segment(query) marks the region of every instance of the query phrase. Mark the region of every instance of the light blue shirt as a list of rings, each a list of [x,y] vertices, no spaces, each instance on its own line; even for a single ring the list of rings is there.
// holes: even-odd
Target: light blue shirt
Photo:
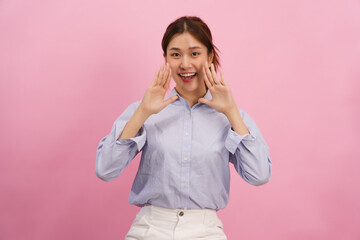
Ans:
[[[139,105],[141,100],[131,104],[116,120],[110,133],[100,141],[97,151],[96,164],[96,175],[104,181],[109,181],[115,179],[138,153],[142,151],[139,167],[130,192],[129,203],[138,206],[149,204],[173,209],[178,208],[198,209],[208,208],[217,210],[225,208],[229,200],[230,178],[229,162],[231,162],[240,176],[247,182],[253,185],[262,185],[270,180],[272,169],[272,164],[269,155],[269,149],[256,124],[245,111],[239,109],[242,118],[250,133],[251,134],[240,135],[232,130],[230,123],[225,115],[202,103],[197,103],[191,109],[185,99],[181,97],[174,88],[166,99],[177,94],[179,98],[155,115],[150,115],[134,138],[117,140],[126,124]],[[211,95],[208,90],[204,98],[211,99]]]

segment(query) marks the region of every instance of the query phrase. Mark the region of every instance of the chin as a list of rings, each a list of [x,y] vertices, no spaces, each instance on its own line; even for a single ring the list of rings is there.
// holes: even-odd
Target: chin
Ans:
[[[184,84],[180,87],[183,87],[181,88],[187,91],[196,91],[202,88],[202,86],[198,83],[194,83],[196,82],[189,84]]]

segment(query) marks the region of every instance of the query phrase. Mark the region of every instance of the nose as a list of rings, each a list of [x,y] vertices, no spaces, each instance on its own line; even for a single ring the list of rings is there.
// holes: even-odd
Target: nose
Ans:
[[[190,67],[191,64],[190,61],[187,56],[184,56],[181,61],[181,63],[180,67],[185,69],[189,67]]]

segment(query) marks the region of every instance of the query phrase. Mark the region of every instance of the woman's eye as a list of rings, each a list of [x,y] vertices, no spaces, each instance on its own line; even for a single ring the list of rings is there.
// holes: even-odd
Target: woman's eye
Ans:
[[[194,52],[193,51],[192,56],[198,56],[200,54],[198,52]]]
[[[170,55],[176,57],[180,56],[178,53],[174,53],[172,54]]]

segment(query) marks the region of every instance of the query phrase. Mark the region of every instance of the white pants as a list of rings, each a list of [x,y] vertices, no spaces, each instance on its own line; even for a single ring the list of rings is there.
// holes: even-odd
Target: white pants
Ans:
[[[152,205],[148,205],[141,208],[132,224],[130,229],[125,238],[125,240],[193,240],[197,239],[210,240],[228,240],[223,230],[223,225],[221,221],[218,217],[216,211],[211,209],[172,209],[160,207]]]

